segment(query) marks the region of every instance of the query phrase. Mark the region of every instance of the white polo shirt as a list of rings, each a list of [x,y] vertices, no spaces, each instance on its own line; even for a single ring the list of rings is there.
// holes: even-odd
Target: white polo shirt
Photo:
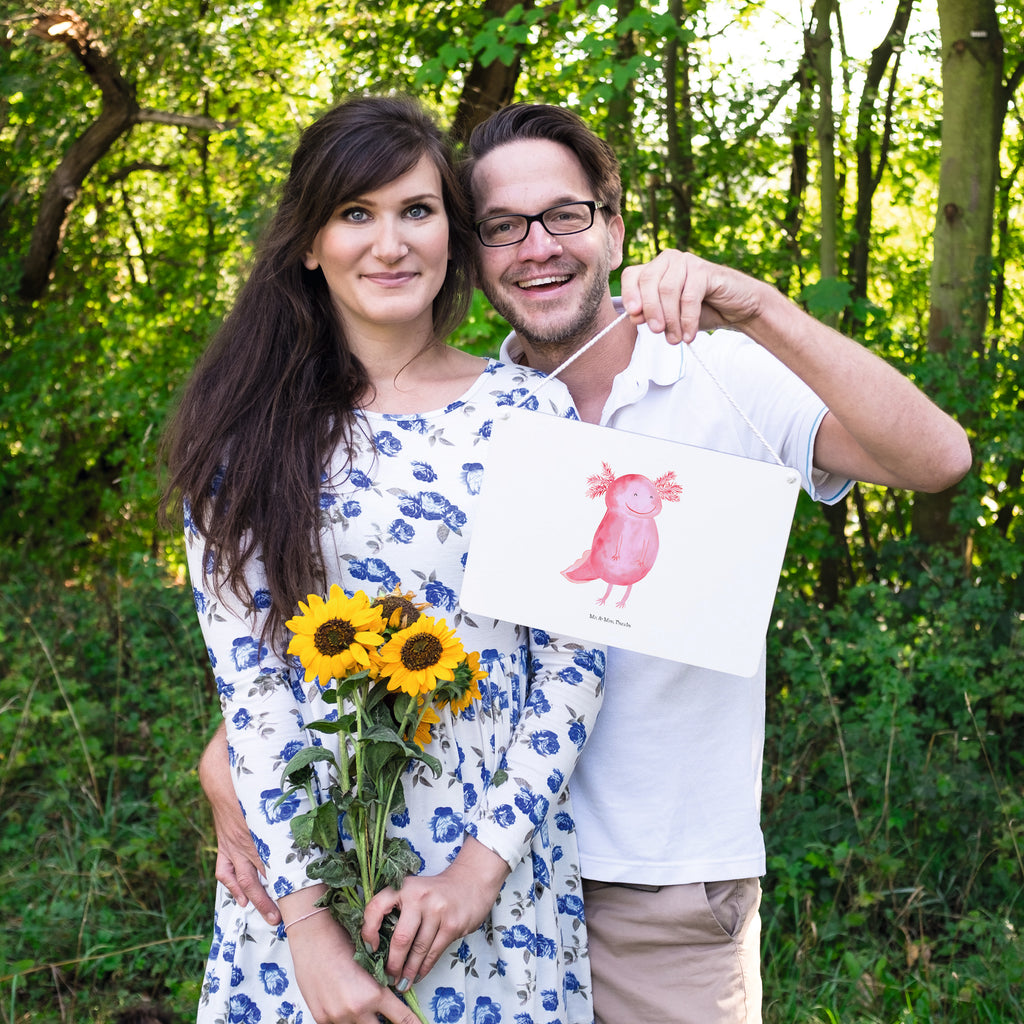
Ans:
[[[608,650],[605,704],[570,782],[584,877],[596,880],[660,885],[754,877],[765,873],[765,851],[760,825],[761,769],[764,739],[765,663],[748,679],[615,649]],[[804,488],[816,499],[831,504],[841,499],[852,483],[812,469],[814,438],[827,409],[818,397],[776,358],[743,334],[731,331],[698,334],[693,345],[717,384],[684,345],[672,346],[641,325],[631,363],[615,379],[600,420],[603,425],[765,461],[776,460],[729,401],[735,402],[787,465],[799,471]],[[516,362],[523,351],[513,334],[502,347],[502,361]]]

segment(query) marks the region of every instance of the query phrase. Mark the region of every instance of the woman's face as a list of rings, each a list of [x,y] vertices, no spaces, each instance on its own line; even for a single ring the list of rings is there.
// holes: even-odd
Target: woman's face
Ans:
[[[449,231],[439,171],[426,155],[410,171],[390,183],[340,205],[317,234],[303,262],[309,270],[322,269],[334,303],[347,331],[379,334],[380,326],[402,327],[403,333],[432,328],[432,304],[444,281],[449,257]]]

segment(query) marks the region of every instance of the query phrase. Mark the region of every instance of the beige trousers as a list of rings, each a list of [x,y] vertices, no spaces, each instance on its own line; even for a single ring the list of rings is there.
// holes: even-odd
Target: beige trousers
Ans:
[[[652,887],[584,881],[584,899],[593,981],[595,1024],[761,1024],[759,880],[753,879]]]

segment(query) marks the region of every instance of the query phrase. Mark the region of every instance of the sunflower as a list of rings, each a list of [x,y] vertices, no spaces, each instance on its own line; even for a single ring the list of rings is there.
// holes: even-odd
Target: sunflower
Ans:
[[[465,667],[460,666],[460,672],[456,675],[468,674],[468,681],[464,684],[466,688],[462,695],[450,701],[450,707],[453,715],[461,714],[473,701],[481,699],[481,693],[477,681],[487,678],[488,672],[480,669],[479,652],[470,652],[466,654]]]
[[[372,607],[366,594],[360,591],[349,599],[338,584],[330,587],[330,597],[326,602],[318,595],[308,595],[308,606],[300,601],[301,614],[287,621],[285,625],[296,634],[289,644],[288,653],[297,655],[305,669],[305,682],[311,682],[318,677],[324,686],[330,678],[341,679],[352,670],[369,668],[371,663],[367,647],[375,647],[385,641],[381,634],[384,624],[380,610]]]
[[[404,629],[412,625],[419,617],[421,611],[430,606],[426,603],[416,603],[414,592],[403,592],[400,583],[393,590],[376,598],[373,602],[373,607],[380,608],[386,625],[397,628]]]
[[[388,690],[399,690],[414,696],[431,692],[439,680],[453,680],[455,668],[465,656],[463,645],[443,619],[438,620],[422,614],[413,625],[396,633],[379,651],[381,675],[389,675]]]
[[[422,750],[431,742],[432,738],[431,726],[440,721],[440,717],[433,706],[428,704],[424,709],[423,704],[424,698],[420,698],[419,706],[422,716],[411,741]]]

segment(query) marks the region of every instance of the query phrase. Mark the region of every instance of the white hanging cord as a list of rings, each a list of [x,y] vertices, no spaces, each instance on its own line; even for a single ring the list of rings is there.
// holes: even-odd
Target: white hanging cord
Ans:
[[[730,404],[739,415],[757,439],[772,456],[778,465],[785,466],[784,461],[769,442],[752,422],[715,374],[710,369],[699,356],[694,347],[690,344],[688,351],[716,385]]]
[[[784,461],[735,400],[722,383],[698,355],[693,345],[689,345],[687,350],[710,378],[757,439],[772,456],[778,465],[785,466]],[[560,365],[540,380],[519,404],[520,408],[549,381],[555,378],[614,328],[628,317],[629,313],[623,312]]]

